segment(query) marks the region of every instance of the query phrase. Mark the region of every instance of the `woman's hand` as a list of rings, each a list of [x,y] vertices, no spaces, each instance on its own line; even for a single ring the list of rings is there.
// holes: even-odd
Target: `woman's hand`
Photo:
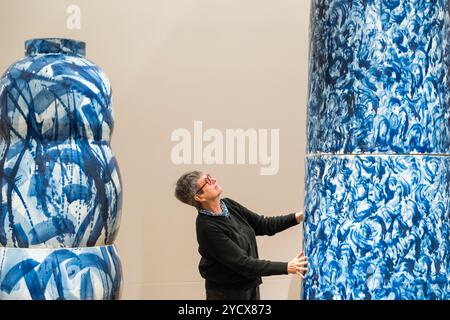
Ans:
[[[307,258],[304,254],[305,253],[301,252],[289,262],[288,263],[288,274],[295,274],[299,275],[302,279],[304,279],[304,275],[307,271],[307,267],[308,263]]]
[[[295,213],[295,217],[297,221],[298,224],[304,221],[305,213],[304,215],[304,210],[302,210],[300,211]]]

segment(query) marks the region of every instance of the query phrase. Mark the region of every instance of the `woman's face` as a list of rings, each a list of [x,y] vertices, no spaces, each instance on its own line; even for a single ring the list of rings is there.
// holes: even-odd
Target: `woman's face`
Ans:
[[[197,181],[197,186],[198,190],[200,190],[197,194],[198,197],[202,200],[207,200],[205,201],[211,200],[219,196],[222,192],[223,191],[221,187],[217,184],[217,180],[210,175],[208,174],[203,174]]]

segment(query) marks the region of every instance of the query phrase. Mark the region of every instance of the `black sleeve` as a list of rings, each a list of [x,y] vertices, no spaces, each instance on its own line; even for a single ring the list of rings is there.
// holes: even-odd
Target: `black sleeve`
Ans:
[[[288,274],[287,269],[288,262],[276,262],[258,259],[248,256],[246,252],[235,243],[221,230],[213,226],[209,226],[208,228],[204,228],[198,234],[199,245],[203,247],[206,252],[220,263],[228,267],[237,273],[249,278],[260,276],[268,276],[273,275]]]
[[[268,235],[270,236],[289,228],[293,226],[298,224],[294,213],[286,215],[271,217],[266,217],[262,215],[259,215],[253,212],[231,199],[227,198],[231,203],[232,205],[236,206],[238,211],[242,213],[246,218],[248,222],[254,230],[256,235]]]

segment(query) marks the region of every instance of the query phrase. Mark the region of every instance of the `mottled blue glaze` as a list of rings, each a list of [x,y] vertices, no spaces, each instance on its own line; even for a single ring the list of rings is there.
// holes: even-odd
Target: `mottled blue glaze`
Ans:
[[[39,54],[48,54],[52,53],[59,54],[71,54],[76,55],[85,56],[85,49],[86,47],[85,42],[70,39],[52,38],[47,38],[45,39],[32,39],[25,41],[26,56],[29,56]]]
[[[122,267],[114,245],[106,246],[64,249],[34,249],[12,248],[0,248],[0,300],[55,300],[59,299],[72,300],[103,300],[120,299],[122,280]]]
[[[68,247],[106,245],[114,242],[120,223],[122,196],[120,172],[110,145],[114,122],[111,101],[111,89],[109,81],[102,70],[83,56],[85,46],[83,42],[64,39],[35,39],[26,42],[27,56],[13,64],[6,72],[0,81],[0,246],[28,248],[35,247]]]
[[[310,260],[310,269],[304,279],[304,299],[450,299],[450,268],[449,234],[450,202],[450,12],[448,0],[312,0],[311,20],[310,81],[308,104],[308,134],[306,185],[305,251]]]
[[[305,216],[305,255],[309,257],[309,269],[304,280],[304,299],[450,299],[450,157],[434,156],[331,156],[308,156],[307,161]]]
[[[448,0],[423,1],[419,0],[312,0],[310,46],[310,81],[308,107],[308,153],[427,153],[450,154],[450,75],[450,17]]]

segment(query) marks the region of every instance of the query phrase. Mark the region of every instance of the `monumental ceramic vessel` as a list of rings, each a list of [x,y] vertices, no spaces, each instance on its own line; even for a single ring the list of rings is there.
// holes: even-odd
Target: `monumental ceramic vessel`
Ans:
[[[450,14],[448,1],[408,1],[313,0],[311,12],[310,83],[308,105],[308,136],[306,184],[305,253],[310,259],[310,268],[305,278],[303,297],[307,299],[450,299],[450,167]]]
[[[119,298],[122,278],[121,264],[114,245],[104,246],[76,248],[50,249],[41,248],[35,249],[9,248],[0,248],[1,269],[0,282],[0,299],[17,300],[23,299],[46,300],[68,299],[73,300],[84,300],[101,299],[106,300]]]
[[[36,248],[56,249],[81,247],[77,252],[82,252],[87,247],[112,245],[117,234],[121,216],[122,194],[120,173],[110,143],[114,123],[111,102],[111,89],[109,81],[101,69],[85,57],[85,42],[65,39],[34,39],[25,42],[26,57],[14,63],[5,73],[0,81],[0,176],[2,191],[0,195],[0,245],[9,248],[21,248],[17,250],[3,249],[2,254],[8,265],[0,264],[0,298],[4,297],[4,288],[14,289],[2,284],[13,262],[30,259],[34,261]],[[29,298],[47,297],[45,288],[41,288],[38,294],[30,293]],[[38,262],[35,262],[33,272],[28,276],[37,277]],[[81,294],[67,297],[99,297],[99,295]],[[102,297],[117,297],[117,292],[104,293]],[[43,251],[49,256],[59,256],[56,252]],[[55,286],[56,278],[45,285]],[[10,255],[19,255],[23,258],[18,260]],[[37,261],[44,261],[41,252]],[[108,288],[119,290],[120,285]],[[57,292],[51,288],[48,292]],[[56,268],[59,264],[51,264]]]

